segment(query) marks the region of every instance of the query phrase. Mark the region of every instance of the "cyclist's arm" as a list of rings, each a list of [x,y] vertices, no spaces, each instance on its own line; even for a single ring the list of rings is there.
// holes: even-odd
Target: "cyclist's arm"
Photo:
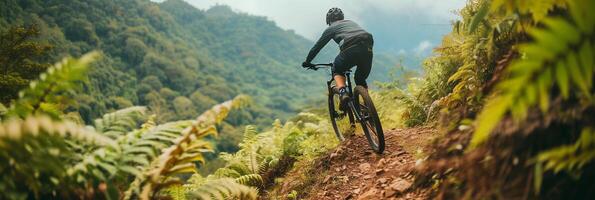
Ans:
[[[310,63],[325,45],[333,38],[334,32],[331,28],[331,26],[324,31],[322,35],[312,48],[309,53],[306,60],[307,63]]]

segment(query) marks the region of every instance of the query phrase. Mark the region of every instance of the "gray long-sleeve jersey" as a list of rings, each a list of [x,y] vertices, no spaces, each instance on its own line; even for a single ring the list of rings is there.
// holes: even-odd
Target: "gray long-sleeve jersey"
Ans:
[[[358,35],[368,33],[354,22],[349,20],[341,20],[332,23],[323,33],[319,40],[318,40],[310,51],[307,57],[306,62],[311,62],[314,58],[327,43],[332,39],[341,46],[343,44],[342,42],[350,38]]]

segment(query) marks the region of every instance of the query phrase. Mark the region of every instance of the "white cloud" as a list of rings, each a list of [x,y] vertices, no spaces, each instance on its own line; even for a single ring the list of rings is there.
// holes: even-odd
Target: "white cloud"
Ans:
[[[424,52],[430,48],[432,47],[432,43],[430,41],[426,40],[425,40],[421,42],[420,42],[418,46],[414,49],[414,53],[415,52],[418,54],[420,54]]]
[[[465,0],[443,0],[439,1],[431,0],[352,0],[348,1],[330,0],[185,0],[195,6],[202,9],[206,9],[217,4],[224,4],[229,5],[235,10],[252,14],[266,16],[277,23],[281,27],[287,29],[293,29],[299,34],[311,39],[317,38],[325,26],[324,19],[327,10],[332,7],[339,7],[343,9],[346,14],[346,18],[353,19],[359,21],[365,15],[370,15],[370,12],[381,12],[398,13],[402,16],[413,19],[417,18],[430,19],[423,23],[448,23],[456,16],[451,12],[464,6]],[[391,20],[389,19],[378,19],[381,20]]]

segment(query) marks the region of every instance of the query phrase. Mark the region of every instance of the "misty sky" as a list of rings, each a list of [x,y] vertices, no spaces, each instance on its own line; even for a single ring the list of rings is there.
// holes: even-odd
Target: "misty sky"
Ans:
[[[440,42],[441,36],[451,31],[450,22],[457,18],[454,11],[464,6],[466,0],[343,0],[185,0],[200,9],[206,9],[217,4],[223,4],[231,6],[235,11],[264,16],[274,21],[282,28],[295,30],[299,34],[311,40],[317,39],[326,26],[325,21],[325,15],[330,7],[340,7],[344,12],[347,19],[352,19],[358,23],[374,35],[377,48],[397,52],[419,52],[426,51]]]

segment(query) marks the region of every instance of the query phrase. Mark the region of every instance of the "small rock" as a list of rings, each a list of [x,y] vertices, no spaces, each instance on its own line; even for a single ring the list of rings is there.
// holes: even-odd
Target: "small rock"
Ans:
[[[368,190],[358,197],[357,200],[362,200],[379,199],[376,197],[375,196],[379,193],[377,189],[373,188],[369,190]]]
[[[329,174],[328,177],[327,175],[323,181],[323,183],[327,183],[330,179],[331,177]]]
[[[372,177],[372,175],[365,175],[363,178],[366,180],[373,178]]]
[[[414,166],[417,167],[419,167],[423,164],[424,160],[422,159],[417,159]]]
[[[385,178],[381,178],[376,181],[381,184],[385,184],[388,180]]]
[[[381,159],[377,162],[377,166],[381,166],[385,164],[386,162],[387,161],[383,158]]]
[[[339,155],[336,153],[331,153],[330,158],[331,160]]]
[[[396,193],[396,191],[390,190],[385,190],[384,197],[391,197],[395,195]]]
[[[341,167],[343,171],[344,170],[347,168],[346,165],[344,165]]]
[[[379,169],[374,172],[376,173],[374,174],[379,175],[385,172],[385,170],[383,169]]]
[[[341,169],[337,167],[338,168],[335,168],[336,173],[337,172],[340,172],[341,170]]]
[[[351,193],[350,193],[344,198],[345,200],[352,199],[353,198],[353,194]],[[339,197],[337,196],[336,196],[337,198]]]
[[[371,165],[368,163],[364,163],[360,164],[358,168],[363,172],[368,171],[370,169]]]
[[[355,194],[359,194],[360,193],[360,189],[358,188],[359,189],[354,189],[352,192]]]
[[[410,187],[411,187],[412,183],[411,182],[401,178],[397,178],[396,180],[391,183],[390,188],[392,190],[396,192],[402,192],[406,190]]]

